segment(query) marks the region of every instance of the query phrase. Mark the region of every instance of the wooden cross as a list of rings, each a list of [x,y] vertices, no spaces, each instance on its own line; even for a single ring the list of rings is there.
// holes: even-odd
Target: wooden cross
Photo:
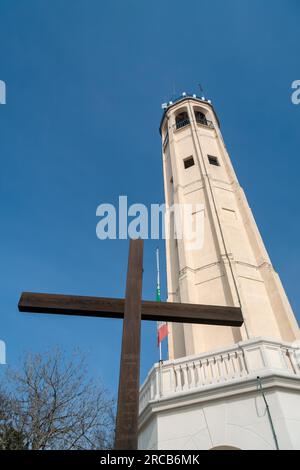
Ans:
[[[130,240],[125,299],[36,293],[23,292],[18,305],[20,312],[29,312],[115,318],[123,318],[123,330],[120,369],[116,426],[115,449],[130,450],[137,450],[138,438],[139,390],[140,368],[140,340],[141,320],[146,320],[233,326],[237,327],[242,325],[243,319],[240,307],[218,306],[149,301],[142,301],[143,245],[143,239]]]

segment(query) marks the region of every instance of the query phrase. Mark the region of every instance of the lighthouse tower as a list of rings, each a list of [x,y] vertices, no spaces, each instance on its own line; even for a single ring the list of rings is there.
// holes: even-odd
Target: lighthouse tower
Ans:
[[[244,318],[244,325],[241,329],[212,326],[170,324],[169,347],[170,359],[198,353],[233,344],[243,340],[262,335],[286,341],[294,341],[298,336],[299,329],[280,280],[271,263],[245,196],[234,171],[221,134],[218,118],[210,102],[193,97],[183,97],[166,108],[161,124],[161,131],[163,143],[163,160],[165,195],[167,205],[178,204],[201,204],[203,208],[204,240],[200,249],[190,249],[185,239],[167,239],[167,265],[168,301],[221,305],[241,306]]]
[[[190,249],[185,238],[169,237],[166,242],[168,301],[217,305],[240,306],[245,321],[241,328],[187,324],[169,324],[169,361],[153,367],[141,389],[140,448],[180,449],[239,448],[300,448],[300,369],[299,328],[280,280],[271,263],[250,208],[235,173],[221,133],[219,120],[210,101],[183,93],[182,97],[166,105],[161,121],[160,130],[162,139],[163,168],[166,206],[189,204],[199,208],[192,213],[195,220],[200,210],[203,224],[203,243],[198,248]],[[270,417],[266,412],[264,398],[268,395],[273,407]]]

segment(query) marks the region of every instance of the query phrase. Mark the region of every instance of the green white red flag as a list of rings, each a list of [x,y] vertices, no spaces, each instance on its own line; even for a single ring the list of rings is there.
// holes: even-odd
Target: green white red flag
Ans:
[[[167,322],[163,321],[159,321],[158,323],[157,321],[157,343],[160,348],[161,343],[163,340],[168,334],[168,327]],[[157,272],[157,280],[156,297],[156,301],[160,302],[161,301],[160,280],[159,257],[159,250],[157,247],[156,252]]]

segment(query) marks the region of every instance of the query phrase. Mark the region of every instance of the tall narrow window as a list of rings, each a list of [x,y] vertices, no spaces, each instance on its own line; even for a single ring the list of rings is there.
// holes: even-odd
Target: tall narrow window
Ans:
[[[194,165],[194,160],[192,156],[189,157],[183,160],[184,166],[185,170],[186,169]]]
[[[208,154],[208,158],[209,162],[211,165],[220,166],[219,162],[217,157],[209,155]]]

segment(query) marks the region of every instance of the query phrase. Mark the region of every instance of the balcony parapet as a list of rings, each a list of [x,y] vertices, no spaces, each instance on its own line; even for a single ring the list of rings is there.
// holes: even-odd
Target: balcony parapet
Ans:
[[[300,346],[265,338],[255,338],[250,340],[238,343],[230,347],[199,355],[190,356],[171,361],[166,361],[161,364],[155,364],[149,373],[140,390],[140,415],[147,406],[149,402],[177,396],[183,393],[205,390],[213,385],[217,386],[228,383],[236,383],[244,379],[256,377],[270,372],[300,379]]]

